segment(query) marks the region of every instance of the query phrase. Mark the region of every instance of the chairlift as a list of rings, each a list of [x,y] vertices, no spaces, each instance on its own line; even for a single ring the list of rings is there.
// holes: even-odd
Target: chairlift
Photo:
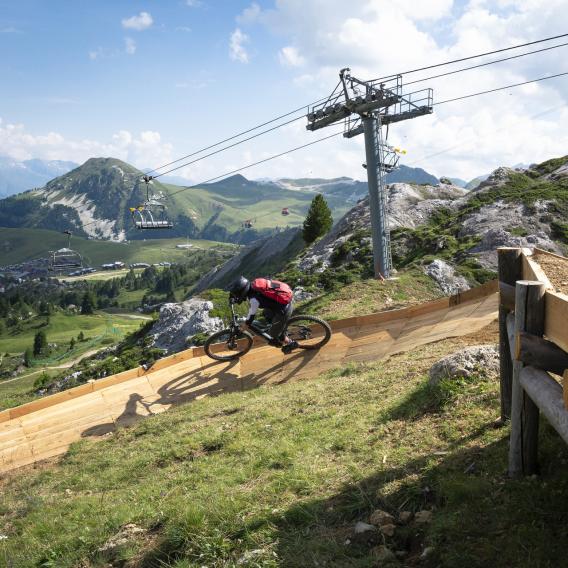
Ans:
[[[72,269],[83,267],[83,259],[79,252],[71,250],[70,243],[72,232],[67,230],[62,233],[67,235],[67,247],[65,247],[55,251],[50,251],[49,271],[62,272]]]
[[[131,207],[130,210],[135,228],[141,230],[168,229],[173,228],[173,223],[168,217],[167,211],[164,202],[166,198],[163,192],[153,193],[150,188],[152,182],[152,176],[145,176],[142,178],[146,185],[146,199],[144,203],[136,207]]]
[[[253,228],[254,224],[255,222],[256,224],[256,219],[246,219],[248,220],[244,220],[242,224],[242,228],[246,229],[250,229]]]
[[[286,207],[282,209],[281,213],[283,216],[287,216],[290,215],[290,212],[288,207]]]

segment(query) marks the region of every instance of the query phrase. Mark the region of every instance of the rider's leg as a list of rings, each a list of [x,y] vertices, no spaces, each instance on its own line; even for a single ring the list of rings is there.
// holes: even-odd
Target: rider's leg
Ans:
[[[281,344],[285,345],[289,345],[292,341],[284,331],[287,323],[292,314],[293,310],[293,304],[291,301],[284,309],[283,313],[275,313],[270,332],[270,335],[278,340]]]

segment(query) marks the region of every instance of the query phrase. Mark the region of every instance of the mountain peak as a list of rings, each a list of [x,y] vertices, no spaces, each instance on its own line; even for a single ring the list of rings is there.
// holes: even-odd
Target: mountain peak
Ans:
[[[219,185],[217,184],[229,185],[247,183],[249,183],[249,180],[241,174],[236,174],[218,181],[206,185]]]

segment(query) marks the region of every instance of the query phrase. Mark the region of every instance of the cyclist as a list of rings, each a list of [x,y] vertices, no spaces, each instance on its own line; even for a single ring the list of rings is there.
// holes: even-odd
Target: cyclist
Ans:
[[[293,293],[288,285],[279,281],[262,278],[256,278],[251,282],[241,275],[228,288],[231,300],[236,303],[241,303],[245,300],[249,300],[249,311],[245,322],[247,326],[252,327],[258,308],[263,309],[263,313],[270,326],[266,331],[272,338],[270,344],[282,348],[283,353],[288,354],[298,347],[298,343],[290,339],[284,331],[287,323],[293,312]]]

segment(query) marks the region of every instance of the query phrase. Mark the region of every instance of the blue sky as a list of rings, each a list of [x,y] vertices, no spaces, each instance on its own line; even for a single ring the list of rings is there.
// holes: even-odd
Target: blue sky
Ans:
[[[381,0],[283,0],[238,1],[200,0],[80,0],[0,0],[0,154],[18,159],[37,158],[82,161],[92,156],[112,155],[142,167],[154,167],[327,94],[335,85],[339,68],[347,65],[362,78],[385,74],[568,32],[568,19],[563,0],[425,0],[419,4]],[[561,79],[441,108],[432,116],[404,123],[391,132],[392,141],[408,150],[406,161],[438,174],[469,178],[504,164],[530,162],[568,153],[567,79]],[[349,176],[362,178],[363,141],[337,139],[246,172],[248,177]],[[566,70],[566,47],[550,52],[446,79],[428,81],[439,100]],[[320,137],[299,123],[179,172],[193,183]]]

